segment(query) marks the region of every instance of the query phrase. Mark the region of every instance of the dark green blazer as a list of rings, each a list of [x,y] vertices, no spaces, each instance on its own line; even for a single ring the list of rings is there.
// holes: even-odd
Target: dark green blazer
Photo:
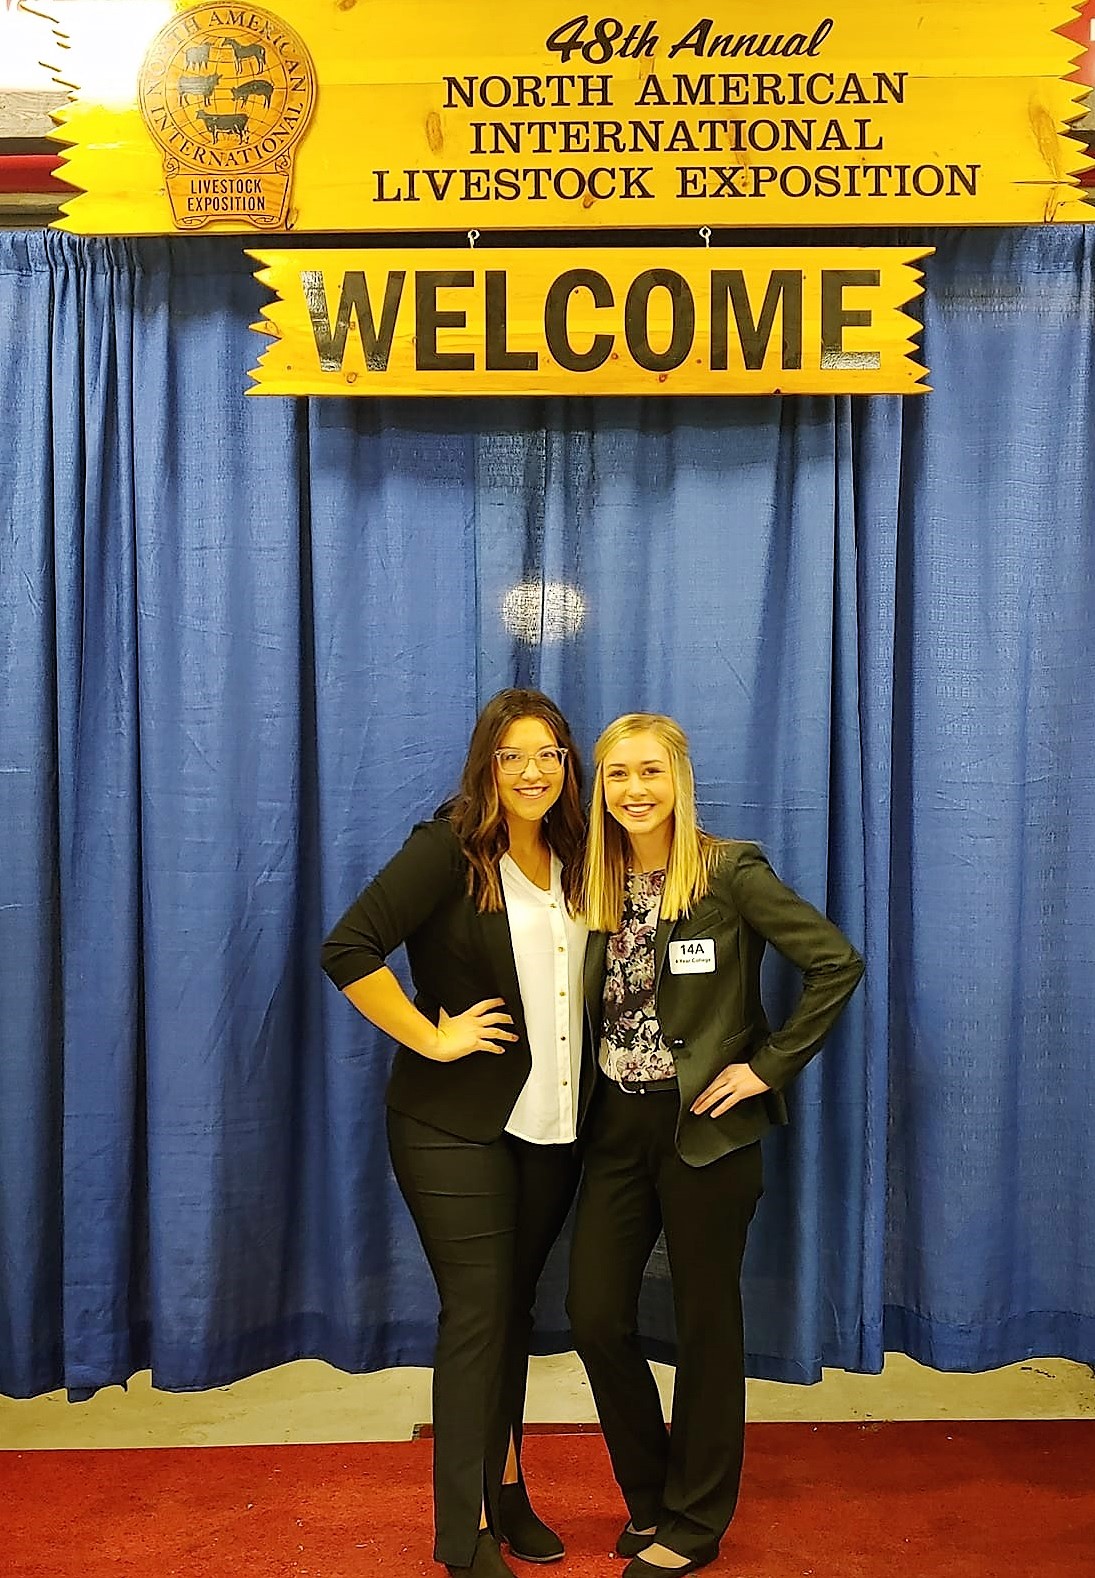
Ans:
[[[449,820],[441,817],[414,828],[402,848],[353,902],[323,942],[322,967],[340,990],[378,970],[401,944],[405,944],[417,1008],[435,1025],[441,1008],[456,1016],[477,1002],[496,997],[504,1000],[518,1038],[500,1053],[477,1052],[451,1063],[434,1062],[405,1047],[397,1047],[386,1092],[387,1105],[453,1135],[482,1143],[500,1136],[533,1066],[506,911],[480,913],[468,893],[468,865]],[[587,1109],[595,1075],[587,1046],[583,1050],[578,1106],[579,1122]]]
[[[756,1139],[773,1125],[788,1121],[783,1091],[819,1048],[860,979],[865,965],[854,947],[826,917],[779,880],[756,843],[730,842],[713,874],[710,891],[686,918],[658,924],[655,943],[655,1007],[662,1035],[673,1056],[682,1095],[676,1145],[684,1161],[700,1167]],[[759,967],[768,942],[803,972],[803,991],[789,1018],[775,1030],[769,1027],[761,1000]],[[765,1094],[747,1099],[720,1117],[691,1114],[690,1105],[718,1073],[732,1063],[746,1063],[772,1088]],[[600,1047],[608,934],[591,932],[586,952],[585,993],[594,1050]],[[712,973],[675,974],[669,964],[670,943],[704,938],[714,943],[715,967]]]

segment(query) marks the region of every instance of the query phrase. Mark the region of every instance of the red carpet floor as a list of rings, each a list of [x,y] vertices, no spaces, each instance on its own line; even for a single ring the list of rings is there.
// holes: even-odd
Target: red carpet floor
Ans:
[[[396,1444],[0,1453],[0,1573],[9,1578],[361,1578],[444,1574],[430,1559],[430,1442]],[[1095,1421],[1043,1422],[750,1425],[742,1504],[711,1578],[891,1578],[1092,1578],[1095,1573],[1095,1426]],[[571,1578],[618,1578],[622,1565],[608,1554],[623,1516],[599,1435],[530,1434],[526,1446],[527,1473],[539,1508],[568,1539],[568,1559],[547,1571]],[[542,1570],[515,1562],[524,1578]]]

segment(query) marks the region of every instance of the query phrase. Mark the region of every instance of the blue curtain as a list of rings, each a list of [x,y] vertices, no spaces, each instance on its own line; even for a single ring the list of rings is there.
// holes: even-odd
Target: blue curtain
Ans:
[[[360,885],[453,786],[476,707],[503,684],[539,683],[562,703],[585,747],[616,712],[643,706],[675,713],[691,732],[707,826],[763,841],[781,874],[836,918],[867,954],[868,976],[834,1038],[794,1089],[792,1127],[766,1141],[767,1192],[752,1236],[745,1287],[752,1374],[810,1381],[823,1364],[872,1371],[890,1347],[944,1368],[979,1369],[1037,1353],[1095,1359],[1095,1105],[1086,1038],[1095,1010],[1090,940],[1095,924],[1095,474],[1089,437],[1095,256],[1084,228],[875,236],[927,245],[924,349],[935,392],[919,400],[292,401],[243,398],[260,295],[238,241],[83,242],[55,234],[0,235],[0,378],[6,421],[0,485],[0,1391],[85,1393],[149,1365],[160,1387],[205,1387],[304,1354],[356,1371],[430,1360],[435,1299],[413,1231],[391,1182],[381,1133],[386,1047],[319,975],[318,939]],[[672,1352],[665,1265],[655,1260],[644,1314],[653,1352]],[[565,1346],[562,1255],[544,1278],[540,1340]],[[766,986],[776,1013],[796,984],[775,960]]]

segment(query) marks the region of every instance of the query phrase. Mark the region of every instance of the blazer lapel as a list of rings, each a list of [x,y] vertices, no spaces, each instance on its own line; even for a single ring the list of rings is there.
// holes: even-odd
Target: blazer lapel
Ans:
[[[478,915],[481,941],[497,985],[497,995],[503,997],[514,1022],[514,1029],[527,1042],[527,1033],[507,914],[504,909],[496,912],[486,912]]]
[[[677,922],[659,918],[656,930],[655,941],[655,968],[654,981],[656,994],[664,965],[669,940]]]
[[[602,1002],[607,952],[608,934],[603,932],[590,932],[588,936],[584,964],[584,986],[586,1010],[594,1033],[594,1057],[598,1051],[603,1014]]]

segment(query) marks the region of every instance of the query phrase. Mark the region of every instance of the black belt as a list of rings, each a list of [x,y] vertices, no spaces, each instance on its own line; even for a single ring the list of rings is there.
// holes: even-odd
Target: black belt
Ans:
[[[678,1078],[671,1077],[647,1081],[633,1080],[615,1080],[613,1081],[623,1093],[640,1095],[679,1092]]]

